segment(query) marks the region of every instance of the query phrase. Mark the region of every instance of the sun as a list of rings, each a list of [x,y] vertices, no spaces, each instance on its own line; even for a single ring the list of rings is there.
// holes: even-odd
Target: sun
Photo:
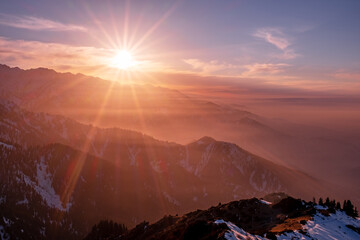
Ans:
[[[129,69],[137,65],[137,61],[135,60],[130,52],[126,50],[121,50],[119,51],[118,51],[112,61],[112,63],[111,65],[117,68],[125,70]]]

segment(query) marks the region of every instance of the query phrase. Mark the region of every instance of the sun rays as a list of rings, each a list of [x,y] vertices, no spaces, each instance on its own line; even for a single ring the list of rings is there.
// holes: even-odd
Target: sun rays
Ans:
[[[138,63],[134,58],[130,52],[126,50],[120,50],[122,51],[118,51],[114,58],[113,58],[110,66],[125,70],[129,70],[139,64]]]
[[[151,47],[152,43],[149,38],[156,30],[172,13],[178,4],[177,2],[139,37],[139,27],[140,21],[135,24],[130,22],[130,3],[127,2],[124,12],[124,16],[123,23],[119,23],[111,9],[108,10],[111,17],[112,30],[111,34],[108,28],[105,28],[96,16],[90,7],[84,3],[84,8],[102,34],[102,36],[89,32],[89,36],[99,43],[105,54],[103,63],[99,63],[98,71],[108,72],[113,73],[110,84],[108,84],[107,88],[103,93],[103,97],[96,108],[97,113],[92,122],[87,134],[86,140],[78,147],[81,152],[74,160],[74,165],[68,169],[68,179],[67,184],[62,190],[61,195],[61,199],[64,205],[70,202],[72,195],[83,170],[86,160],[86,153],[91,153],[94,147],[94,143],[97,133],[97,126],[100,126],[101,118],[106,115],[106,109],[109,101],[113,101],[114,96],[118,94],[122,95],[122,91],[113,92],[114,87],[122,89],[122,84],[130,83],[133,79],[150,78],[154,81],[157,80],[143,69],[151,69],[151,64],[155,61],[156,57],[147,52]],[[140,100],[143,96],[137,92],[137,91],[132,85],[130,88],[132,101],[134,102],[134,111],[143,131],[147,129],[146,122],[144,119],[143,107]],[[164,201],[162,192],[164,183],[162,178],[167,176],[167,170],[161,178],[155,174],[150,174],[156,186],[158,193],[158,197],[163,209],[168,208]],[[149,160],[157,161],[156,153],[146,147],[144,152]],[[138,171],[137,175],[142,174],[139,168],[134,171]],[[123,102],[119,102],[119,107],[122,103]]]

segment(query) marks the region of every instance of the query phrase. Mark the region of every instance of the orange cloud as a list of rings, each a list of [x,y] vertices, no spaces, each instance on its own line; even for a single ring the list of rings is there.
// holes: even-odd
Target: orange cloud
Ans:
[[[215,60],[209,61],[208,62],[197,59],[184,59],[183,61],[188,64],[195,70],[196,70],[201,73],[209,74],[214,73],[218,71],[229,69],[239,68],[239,66],[234,65],[226,63],[222,63],[218,61]]]
[[[11,40],[6,38],[0,37],[0,62],[12,66],[17,66],[23,68],[45,67],[54,69],[62,72],[66,71],[83,73],[110,79],[114,79],[114,76],[120,69],[115,69],[110,66],[118,49],[77,46],[73,46],[65,44],[53,43],[47,43],[35,41]],[[139,60],[139,67],[141,71],[145,71],[161,69],[161,63],[144,60]]]
[[[241,75],[248,76],[254,75],[253,76],[268,74],[277,74],[282,72],[291,65],[283,63],[273,64],[269,63],[265,64],[254,63],[256,64],[246,65],[245,64],[245,68],[248,70]]]

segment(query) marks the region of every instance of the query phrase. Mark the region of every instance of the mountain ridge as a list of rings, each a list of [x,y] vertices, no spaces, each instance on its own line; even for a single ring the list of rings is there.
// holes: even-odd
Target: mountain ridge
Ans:
[[[12,140],[24,146],[17,145],[14,149],[1,145],[0,152],[6,162],[6,169],[10,168],[12,172],[1,175],[12,182],[6,185],[10,188],[15,185],[23,186],[38,199],[37,203],[43,203],[44,207],[37,206],[47,213],[50,206],[62,206],[57,208],[61,213],[67,215],[74,211],[84,214],[85,209],[95,206],[80,207],[77,203],[85,201],[96,204],[97,207],[108,206],[81,224],[74,215],[67,218],[67,222],[74,221],[81,225],[83,235],[97,221],[107,216],[130,225],[136,224],[141,219],[155,220],[165,214],[182,212],[196,208],[203,208],[218,202],[267,193],[277,190],[296,190],[310,197],[313,191],[304,188],[300,190],[301,185],[292,178],[297,175],[304,181],[310,181],[314,187],[316,182],[300,173],[272,163],[240,148],[236,145],[206,137],[201,138],[196,142],[185,145],[160,141],[140,133],[118,129],[103,129],[78,123],[73,120],[42,113],[33,113],[20,109],[14,104],[0,104],[1,113],[0,118],[0,136],[5,144],[11,145]],[[106,175],[82,175],[83,169],[93,169],[97,171],[106,171]],[[25,167],[18,166],[16,161],[10,161],[9,153],[21,156],[16,158],[28,163]],[[13,202],[30,201],[30,195],[24,191],[25,196],[17,194]],[[93,196],[99,184],[106,186],[101,195],[107,197],[103,199]],[[0,204],[0,207],[15,210],[17,206],[9,205],[7,200]],[[16,171],[22,169],[29,174],[23,175]],[[5,197],[9,191],[3,189],[1,193]],[[46,199],[54,199],[49,207]],[[41,186],[39,179],[43,179],[46,184]],[[115,196],[126,196],[126,201]],[[66,128],[70,134],[61,134]],[[37,140],[35,132],[42,137]],[[83,191],[75,189],[88,189]]]
[[[307,202],[303,200],[290,197],[282,193],[274,193],[261,199],[254,198],[241,200],[223,204],[220,203],[205,210],[198,210],[187,213],[182,216],[165,216],[155,223],[143,222],[132,229],[128,230],[123,228],[120,234],[110,230],[111,222],[103,222],[103,224],[95,225],[92,230],[84,240],[101,239],[196,239],[222,239],[231,240],[252,239],[256,240],[275,239],[356,239],[360,238],[360,218],[355,216],[347,215],[344,209],[327,204],[319,205],[313,202]],[[276,200],[276,202],[271,202],[263,200],[268,198]]]

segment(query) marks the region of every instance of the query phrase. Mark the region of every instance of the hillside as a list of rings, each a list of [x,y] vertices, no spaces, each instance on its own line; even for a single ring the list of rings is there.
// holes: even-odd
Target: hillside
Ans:
[[[234,144],[215,140],[209,137],[204,137],[187,145],[182,145],[158,140],[140,133],[115,128],[111,129],[104,129],[82,124],[67,118],[41,113],[34,113],[23,110],[9,102],[1,103],[0,133],[1,175],[2,181],[0,206],[5,220],[14,224],[14,229],[24,229],[24,235],[31,233],[36,238],[47,238],[51,236],[65,236],[76,239],[85,235],[96,222],[108,218],[124,223],[128,226],[134,226],[143,220],[154,221],[167,214],[182,214],[195,208],[206,208],[219,202],[225,202],[253,196],[259,196],[276,191],[285,191],[310,199],[314,193],[324,192],[321,183],[305,174],[273,163],[249,152]],[[39,228],[31,228],[34,216]]]
[[[147,222],[143,222],[131,230],[123,229],[121,233],[116,233],[110,230],[106,230],[106,226],[111,226],[113,223],[105,222],[94,227],[85,240],[100,239],[210,239],[224,239],[231,240],[252,239],[256,240],[271,239],[359,239],[360,235],[360,219],[346,214],[343,210],[328,206],[323,206],[286,196],[281,194],[277,202],[273,203],[262,199],[255,198],[231,202],[226,204],[220,204],[205,210],[199,210],[188,213],[182,216],[165,216],[156,223],[150,224]]]
[[[245,110],[188,96],[177,90],[148,84],[126,84],[101,79],[80,74],[60,73],[50,69],[42,68],[26,70],[0,65],[0,98],[14,102],[19,106],[32,112],[43,112],[65,116],[87,124],[91,124],[97,127],[131,129],[154,137],[183,144],[187,144],[204,136],[208,136],[228,142],[234,143],[255,154],[277,163],[306,172],[315,177],[330,182],[328,186],[340,185],[336,195],[343,198],[352,193],[351,189],[359,186],[359,179],[348,172],[359,167],[360,150],[357,143],[358,133],[352,132],[351,138],[338,132],[334,129],[327,129],[319,127],[292,123],[283,119],[268,119],[260,114],[254,114],[251,109]],[[359,201],[360,197],[357,193],[355,197]]]

